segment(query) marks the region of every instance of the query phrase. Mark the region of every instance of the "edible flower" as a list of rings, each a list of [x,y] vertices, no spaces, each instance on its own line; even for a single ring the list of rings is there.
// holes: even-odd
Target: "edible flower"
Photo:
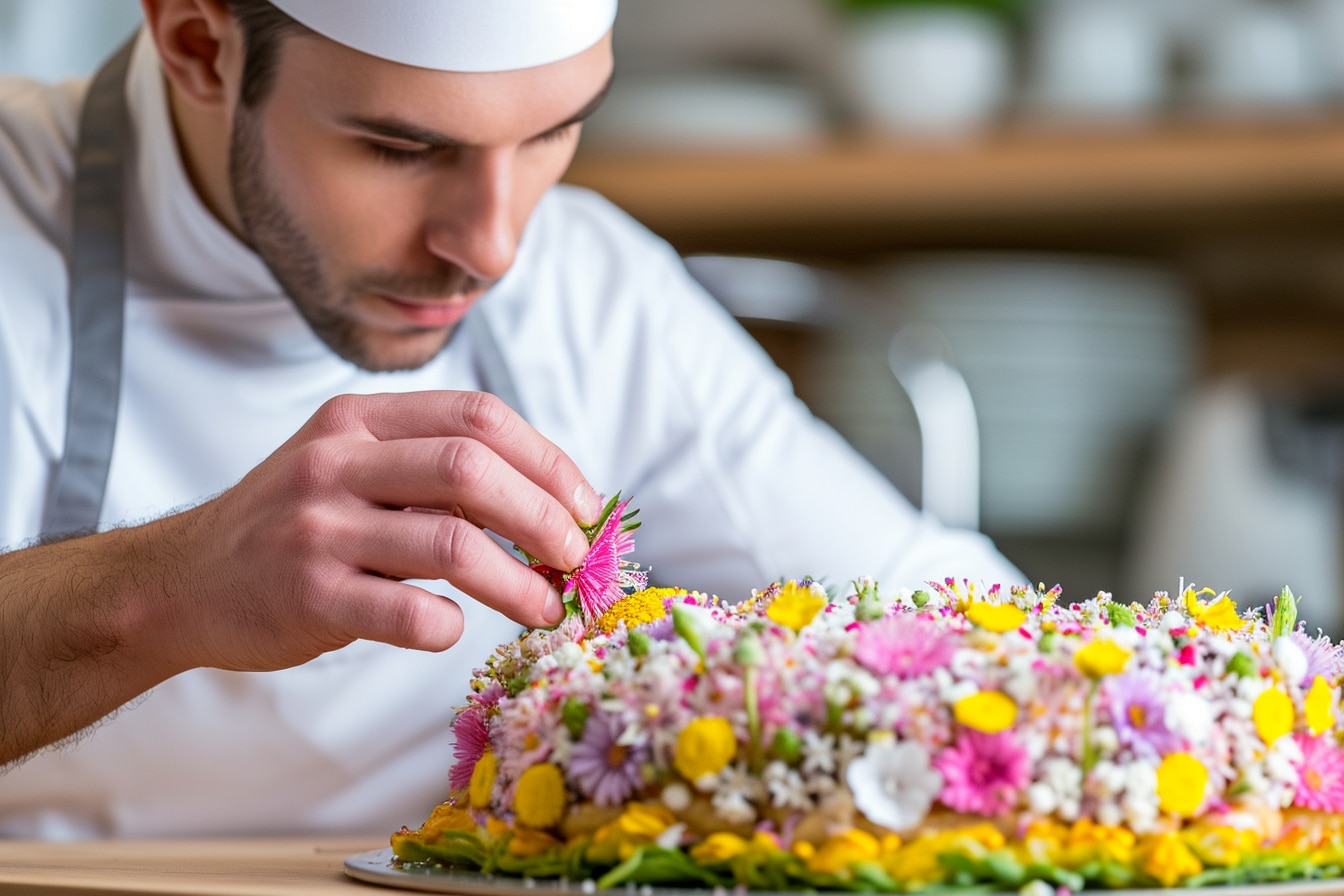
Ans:
[[[1073,657],[1075,667],[1088,678],[1095,679],[1118,674],[1124,670],[1131,656],[1131,651],[1121,647],[1110,639],[1103,638],[1092,641],[1080,648]]]
[[[1165,832],[1150,839],[1143,852],[1140,869],[1165,887],[1172,887],[1182,880],[1200,873],[1203,869],[1203,865],[1186,844],[1175,833]]]
[[[737,740],[730,723],[722,717],[706,717],[691,720],[677,737],[674,754],[674,765],[684,778],[694,783],[720,772],[735,758],[737,751]]]
[[[996,604],[983,601],[974,601],[968,605],[965,615],[972,623],[991,632],[1004,633],[1015,630],[1026,621],[1025,611],[1010,603]]]
[[[1157,768],[1157,792],[1160,810],[1185,818],[1193,817],[1203,803],[1209,775],[1205,766],[1196,758],[1188,753],[1181,752],[1167,755]]]
[[[1217,595],[1214,600],[1207,604],[1199,600],[1199,595],[1215,593],[1206,587],[1197,593],[1193,588],[1187,588],[1183,595],[1186,610],[1196,622],[1213,631],[1240,631],[1247,627],[1250,623],[1239,616],[1235,602],[1225,593]]]
[[[1252,718],[1257,731],[1266,745],[1271,745],[1279,738],[1292,732],[1295,719],[1295,712],[1291,698],[1280,688],[1276,686],[1264,690],[1255,700],[1252,706]]]
[[[1313,736],[1322,734],[1334,726],[1335,721],[1334,704],[1334,691],[1322,675],[1316,675],[1304,701],[1304,709],[1309,731]]]
[[[778,595],[767,607],[766,614],[771,620],[797,633],[807,626],[828,603],[826,596],[818,593],[818,587],[811,583],[805,584],[794,581],[789,581],[783,585]]]
[[[1017,705],[1012,699],[997,691],[981,691],[958,700],[953,706],[955,721],[966,727],[985,734],[996,734],[1012,727],[1017,718]]]
[[[549,828],[559,823],[564,814],[567,802],[563,773],[559,767],[551,763],[541,763],[529,767],[518,779],[514,801],[514,811],[519,822],[529,827],[541,829]]]

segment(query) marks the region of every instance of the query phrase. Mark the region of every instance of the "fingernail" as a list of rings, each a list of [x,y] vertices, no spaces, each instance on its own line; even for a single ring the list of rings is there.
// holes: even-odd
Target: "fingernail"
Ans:
[[[596,522],[602,510],[602,502],[590,485],[583,483],[576,488],[574,495],[574,506],[580,521],[585,524],[590,524]]]
[[[548,625],[558,625],[565,617],[566,610],[561,596],[558,591],[551,590],[548,596],[543,609],[543,616]]]
[[[563,552],[566,559],[566,570],[576,569],[585,559],[590,547],[587,539],[579,528],[571,527],[567,534]]]

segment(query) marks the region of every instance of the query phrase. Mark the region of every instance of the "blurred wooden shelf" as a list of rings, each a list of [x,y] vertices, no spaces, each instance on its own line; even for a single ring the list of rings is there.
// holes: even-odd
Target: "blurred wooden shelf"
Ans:
[[[597,189],[685,252],[709,251],[801,254],[850,258],[913,249],[960,247],[1078,250],[1163,251],[1176,241],[1283,231],[1344,232],[1344,119],[1330,119],[1274,124],[1168,124],[1148,129],[1097,131],[1004,130],[959,146],[933,147],[860,139],[837,139],[822,145],[765,151],[649,151],[581,150],[565,180]]]

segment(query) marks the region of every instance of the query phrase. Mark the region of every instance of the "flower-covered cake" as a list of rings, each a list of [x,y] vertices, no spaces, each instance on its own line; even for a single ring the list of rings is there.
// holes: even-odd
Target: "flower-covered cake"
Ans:
[[[1106,595],[1070,603],[1056,589],[987,587],[949,580],[918,589],[885,591],[868,579],[832,593],[812,580],[775,583],[734,603],[675,588],[651,588],[620,559],[631,545],[626,504],[613,502],[598,527],[588,568],[555,577],[575,612],[554,631],[532,631],[498,649],[479,672],[453,726],[457,744],[448,798],[420,828],[393,834],[393,851],[402,862],[436,862],[493,873],[594,882],[602,888],[628,883],[785,889],[896,891],[975,885],[1040,893],[1103,887],[1143,888],[1332,877],[1344,871],[1344,752],[1338,700],[1344,661],[1339,647],[1302,629],[1291,593],[1240,614],[1230,596],[1192,589],[1127,604]]]

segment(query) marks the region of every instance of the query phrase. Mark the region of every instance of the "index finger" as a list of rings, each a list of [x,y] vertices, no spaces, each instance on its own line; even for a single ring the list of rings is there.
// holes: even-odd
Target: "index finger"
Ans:
[[[378,440],[442,437],[448,435],[475,439],[486,445],[508,464],[551,495],[581,523],[594,523],[601,512],[602,504],[598,494],[571,458],[555,444],[543,436],[497,396],[482,392],[440,390],[350,397],[361,427]]]

